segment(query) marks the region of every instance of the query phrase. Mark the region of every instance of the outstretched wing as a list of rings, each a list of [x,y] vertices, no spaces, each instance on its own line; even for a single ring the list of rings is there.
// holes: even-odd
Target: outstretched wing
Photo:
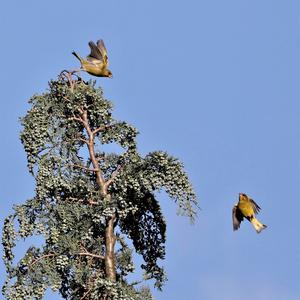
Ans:
[[[237,230],[240,226],[240,224],[243,220],[244,217],[243,216],[240,210],[236,204],[233,208],[232,213],[233,226],[233,230]]]
[[[249,200],[253,208],[255,214],[258,214],[261,208],[259,206],[253,199],[249,198]]]
[[[91,50],[91,51],[87,58],[89,60],[93,62],[96,60],[101,61],[103,61],[103,57],[101,52],[100,50],[93,41],[91,41],[89,42],[89,46]]]
[[[101,54],[103,62],[107,67],[109,63],[108,58],[107,52],[106,48],[102,39],[101,39],[97,41],[97,47]]]

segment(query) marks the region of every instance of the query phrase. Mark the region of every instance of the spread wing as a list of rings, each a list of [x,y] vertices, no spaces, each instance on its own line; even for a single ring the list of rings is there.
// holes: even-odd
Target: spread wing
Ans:
[[[243,220],[244,217],[243,216],[240,210],[236,204],[233,208],[232,213],[233,226],[233,230],[237,230],[240,226],[240,224]]]
[[[254,200],[249,198],[249,200],[253,208],[255,214],[258,214],[261,208],[259,206]]]
[[[103,57],[101,52],[100,50],[93,41],[91,41],[89,42],[89,46],[91,50],[91,51],[88,57],[86,58],[90,61],[94,62],[99,61],[97,62],[101,61],[101,62],[103,61]]]
[[[101,53],[102,59],[105,65],[108,66],[109,63],[108,58],[107,52],[106,48],[102,39],[101,39],[97,41],[97,47],[100,53]]]

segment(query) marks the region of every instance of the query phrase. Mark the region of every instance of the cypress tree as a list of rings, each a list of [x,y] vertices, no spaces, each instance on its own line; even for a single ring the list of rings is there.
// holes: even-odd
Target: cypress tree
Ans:
[[[167,153],[160,151],[153,151],[142,157],[137,150],[136,138],[139,131],[127,122],[115,120],[112,115],[113,104],[104,98],[103,91],[92,81],[87,82],[67,72],[62,72],[57,79],[50,81],[49,87],[45,93],[33,96],[29,101],[31,108],[21,120],[22,124],[21,140],[27,155],[29,172],[34,176],[36,185],[34,198],[14,207],[14,213],[7,217],[4,223],[2,239],[7,276],[2,292],[7,299],[42,299],[47,288],[57,292],[65,299],[107,300],[112,299],[126,299],[148,300],[153,299],[150,290],[144,282],[148,280],[154,281],[155,287],[161,289],[166,279],[166,274],[159,262],[165,257],[166,223],[157,198],[157,192],[163,189],[178,206],[178,212],[194,220],[197,208],[197,200],[191,184],[181,162]],[[19,239],[25,239],[33,236],[42,236],[43,244],[29,247],[17,263],[14,258],[14,250]],[[129,282],[128,274],[136,272],[132,256],[137,254],[141,256],[143,260],[141,267],[143,275],[140,281]],[[112,144],[115,152],[105,151],[107,144]]]

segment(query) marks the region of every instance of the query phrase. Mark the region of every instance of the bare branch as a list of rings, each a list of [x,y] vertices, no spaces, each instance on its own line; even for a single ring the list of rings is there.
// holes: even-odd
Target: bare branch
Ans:
[[[95,135],[99,132],[103,131],[106,127],[104,126],[102,126],[98,128],[93,131],[92,134]]]
[[[96,157],[94,146],[94,136],[93,131],[92,131],[88,122],[88,114],[86,110],[84,110],[81,116],[83,121],[83,124],[89,137],[89,141],[88,141],[87,145],[89,152],[90,158],[92,162],[93,166],[96,171],[95,170],[96,175],[96,179],[99,186],[102,190],[103,193],[105,193],[105,191],[104,186],[105,182],[101,169],[99,168],[98,161]]]
[[[94,258],[103,259],[104,261],[105,257],[104,256],[91,253],[87,252],[79,252],[81,253],[77,253],[76,255],[85,256],[89,256]]]
[[[89,141],[83,138],[79,137],[77,140],[81,141],[87,144],[89,143]]]
[[[107,125],[101,126],[97,128],[92,132],[93,134],[94,135],[99,132],[103,131],[107,128],[108,128],[112,127],[111,123],[110,125]]]
[[[62,96],[62,98],[68,102],[71,102],[71,100],[65,96]]]
[[[67,71],[69,70],[63,70],[60,74],[60,78],[61,76],[63,79],[63,75],[66,79],[67,77],[68,83],[69,81],[71,91],[73,92],[75,83],[73,79],[72,78],[72,74],[74,73]]]
[[[51,253],[50,254],[44,255],[40,257],[35,260],[29,265],[28,264],[28,268],[32,268],[32,266],[41,260],[45,258],[50,257],[57,255],[58,254]]]

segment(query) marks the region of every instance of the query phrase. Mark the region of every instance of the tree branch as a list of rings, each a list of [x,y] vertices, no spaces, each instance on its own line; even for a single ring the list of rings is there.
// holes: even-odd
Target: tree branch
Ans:
[[[88,149],[91,161],[92,161],[93,166],[96,171],[95,170],[96,175],[96,179],[99,186],[102,190],[103,193],[105,194],[104,186],[105,182],[102,172],[98,165],[98,161],[95,154],[94,143],[94,136],[93,132],[90,127],[88,121],[88,114],[86,110],[84,110],[82,116],[81,114],[83,124],[86,130],[89,137],[89,140],[87,144]]]
[[[97,172],[99,169],[100,168],[96,169],[91,169],[87,167],[76,164],[69,164],[66,166],[75,167],[73,168],[78,168],[91,172]]]
[[[91,253],[87,252],[79,252],[81,253],[77,253],[77,255],[84,256],[88,256],[101,259],[104,260],[105,258],[104,256]]]
[[[86,293],[79,299],[82,300],[91,292],[92,288],[88,289]]]
[[[50,254],[44,255],[40,257],[35,260],[29,265],[28,266],[29,269],[35,264],[41,260],[45,258],[50,257],[57,255],[57,254],[52,253]]]
[[[71,91],[73,92],[75,83],[74,84],[74,79],[73,81],[72,76],[73,72],[69,72],[68,70],[64,70],[60,73],[60,77],[66,76],[64,77],[67,78],[68,82],[69,82]]]
[[[79,122],[84,123],[84,121],[82,119],[75,116],[68,118],[70,120],[75,120]]]
[[[79,137],[80,138],[75,139],[81,141],[87,144],[89,143],[89,141],[83,138]]]
[[[85,200],[72,197],[69,197],[65,200],[69,200],[75,202],[79,202],[83,203],[81,202],[86,202],[91,205],[98,205],[99,203],[95,201],[89,199]]]
[[[101,126],[97,128],[92,132],[93,134],[94,135],[99,132],[103,131],[103,130],[112,126],[113,125],[103,125],[105,126]]]
[[[57,255],[59,254],[51,253],[49,254],[47,254],[40,257],[36,259],[30,264],[28,266],[29,269],[33,267],[33,265],[34,265],[40,261],[41,260],[48,257],[52,257]],[[104,260],[105,258],[104,256],[91,253],[87,252],[80,252],[74,255],[87,256],[88,256]]]
[[[107,126],[102,126],[98,128],[93,131],[92,134],[95,135],[99,132],[103,131],[106,127]]]
[[[119,172],[122,168],[123,167],[119,165],[116,169],[112,174],[110,178],[111,179],[108,179],[105,183],[105,187],[106,193],[109,186],[113,181],[119,173]]]
[[[94,145],[94,141],[95,135],[98,131],[100,127],[92,131],[88,121],[88,113],[85,109],[81,115],[82,121],[85,128],[89,138],[87,145],[91,161],[95,170],[96,177],[96,181],[98,185],[101,190],[104,197],[107,196],[107,189],[109,185],[114,179],[118,171],[113,173],[110,179],[106,183],[102,171],[99,167],[98,160],[95,153]],[[105,265],[106,276],[110,281],[115,282],[116,280],[116,266],[114,249],[116,240],[114,229],[116,220],[116,216],[114,213],[107,221],[105,232],[105,255],[104,259]]]
[[[84,109],[81,107],[79,108],[78,106],[78,110],[82,115],[84,113]]]

